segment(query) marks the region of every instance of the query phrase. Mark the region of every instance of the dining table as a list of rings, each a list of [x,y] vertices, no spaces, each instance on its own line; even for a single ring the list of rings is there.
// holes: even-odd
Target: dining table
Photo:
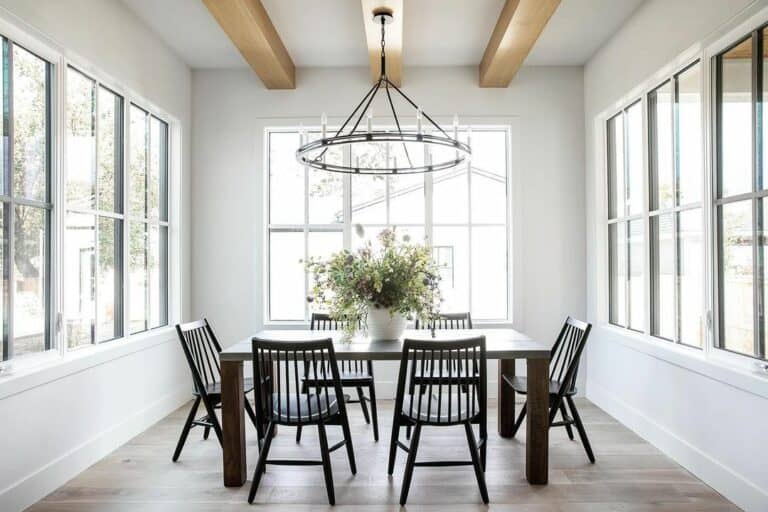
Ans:
[[[400,361],[404,339],[427,339],[450,340],[483,335],[486,339],[486,358],[498,360],[497,429],[501,438],[513,438],[515,415],[515,391],[503,380],[502,375],[515,376],[515,361],[523,358],[526,362],[527,384],[526,460],[525,464],[527,481],[531,484],[544,485],[548,480],[549,386],[550,347],[511,328],[486,329],[432,331],[426,330],[406,330],[400,340],[373,340],[363,331],[351,336],[340,331],[284,330],[263,330],[224,349],[220,354],[221,376],[221,403],[223,442],[223,471],[224,485],[228,487],[242,486],[247,480],[247,465],[244,404],[244,361],[252,361],[252,339],[256,337],[261,339],[294,341],[332,338],[337,360]],[[480,425],[483,433],[487,432],[487,425]]]

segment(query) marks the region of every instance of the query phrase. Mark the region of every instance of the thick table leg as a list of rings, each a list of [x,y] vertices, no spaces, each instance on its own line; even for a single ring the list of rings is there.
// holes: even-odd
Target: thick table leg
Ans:
[[[548,377],[549,359],[527,359],[527,384],[528,390],[527,401],[526,444],[526,476],[529,483],[534,484],[548,484],[548,444],[549,422],[549,410]]]
[[[223,458],[224,485],[228,487],[238,487],[243,485],[247,479],[245,432],[244,398],[243,375],[243,361],[221,361],[222,408]]]
[[[509,377],[515,377],[515,359],[501,359],[498,365],[498,399],[497,403],[498,413],[498,417],[497,426],[500,437],[509,438],[513,437],[513,430],[515,418],[515,391],[503,381],[502,375],[506,375]]]

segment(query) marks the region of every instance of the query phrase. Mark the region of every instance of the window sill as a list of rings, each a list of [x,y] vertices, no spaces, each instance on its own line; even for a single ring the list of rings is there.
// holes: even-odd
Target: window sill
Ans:
[[[704,350],[677,344],[654,338],[648,335],[631,331],[609,324],[601,324],[601,329],[611,342],[617,342],[628,348],[706,377],[764,398],[768,398],[768,373],[758,371],[755,360],[744,356],[745,361],[739,361],[725,360],[718,349],[713,348],[711,354],[706,354]]]
[[[176,339],[175,329],[171,326],[166,326],[124,338],[111,341],[70,352],[65,357],[60,357],[58,353],[52,352],[22,359],[14,363],[13,373],[5,376],[0,375],[0,400],[82,371]]]

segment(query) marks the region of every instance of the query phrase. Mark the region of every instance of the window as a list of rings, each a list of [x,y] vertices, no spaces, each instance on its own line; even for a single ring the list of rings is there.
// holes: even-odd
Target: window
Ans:
[[[701,65],[696,62],[651,91],[647,97],[650,196],[651,270],[651,334],[672,341],[702,348],[704,336],[703,312],[704,308],[704,270],[703,217],[701,205],[703,168],[702,153],[702,134]]]
[[[768,185],[765,149],[768,145],[768,111],[764,103],[768,86],[767,25],[760,26],[723,49],[719,47],[710,59],[696,59],[649,87],[641,102],[630,105],[606,120],[608,283],[608,322],[645,333],[644,312],[649,310],[648,335],[714,353],[710,348],[719,349],[718,358],[728,352],[765,360],[768,325],[765,308],[768,297],[766,256],[768,212]],[[647,155],[647,214],[638,202],[644,186],[642,178],[643,154]],[[705,119],[711,117],[711,158],[705,158]],[[647,269],[649,275],[647,300],[637,278]],[[647,137],[643,138],[643,110],[647,120]],[[711,88],[705,87],[705,77],[711,77]],[[647,247],[643,242],[643,232],[649,233]],[[711,325],[711,344],[705,343]],[[713,303],[711,318],[706,308]],[[706,271],[711,260],[712,272]]]
[[[127,231],[123,200],[124,178],[123,165],[126,142],[124,134],[125,102],[123,97],[74,68],[68,66],[66,96],[66,163],[67,177],[65,190],[67,207],[63,261],[65,334],[68,350],[124,336],[124,239],[127,244],[128,305],[129,333],[136,333],[168,324],[167,278],[168,274],[168,124],[133,103],[129,106]]]
[[[168,324],[168,215],[167,193],[168,179],[168,124],[138,106],[131,104],[129,114],[129,125],[128,184],[129,189],[128,210],[129,227],[128,244],[129,319],[130,333],[135,333]]]
[[[508,129],[474,126],[471,136],[473,155],[471,166],[434,173],[405,176],[350,176],[305,169],[296,162],[295,153],[303,137],[298,130],[266,130],[269,174],[268,193],[267,315],[271,321],[304,321],[310,315],[306,298],[309,281],[301,261],[309,257],[323,257],[345,248],[354,249],[369,241],[376,244],[376,235],[385,227],[394,227],[399,236],[409,235],[414,242],[424,240],[433,246],[435,258],[442,272],[443,311],[470,311],[477,320],[505,320],[509,318],[508,289]],[[388,146],[363,146],[355,150],[336,148],[325,155],[327,159],[365,163],[377,159],[411,159],[414,165],[430,157],[410,146],[407,155],[402,143]],[[466,130],[459,133],[465,142],[469,135]],[[304,137],[319,137],[318,133],[309,132]]]
[[[644,330],[645,314],[644,284],[643,279],[644,259],[643,178],[643,134],[642,103],[637,101],[607,121],[607,156],[609,216],[608,226],[609,254],[610,323],[640,331]]]
[[[0,38],[2,46],[2,74],[3,146],[2,171],[0,175],[0,225],[2,229],[2,239],[0,263],[3,279],[3,291],[0,300],[0,314],[2,318],[2,343],[0,347],[0,361],[27,354],[41,352],[53,348],[54,343],[51,331],[50,255],[51,247],[51,212],[53,207],[50,188],[51,160],[51,64],[6,38]]]
[[[765,125],[767,112],[764,106],[766,60],[763,56],[765,29],[758,29],[714,58],[715,73],[716,193],[715,203],[716,226],[717,296],[718,314],[717,345],[722,349],[759,358],[766,358],[766,316],[764,312],[766,299],[765,252],[766,201],[768,181],[765,177],[764,150],[768,135]]]
[[[66,119],[66,187],[67,209],[63,260],[64,270],[64,317],[67,346],[71,349],[112,339],[122,335],[122,237],[124,221],[122,209],[123,155],[123,98],[70,66],[67,70]]]
[[[168,324],[169,164],[169,124],[154,112],[138,105],[145,102],[114,85],[109,85],[69,63],[61,51],[17,32],[20,42],[0,35],[2,134],[0,169],[0,271],[3,289],[0,293],[0,368],[26,356],[52,357]]]
[[[645,102],[638,100],[608,119],[606,126],[608,205],[609,323],[646,333],[646,306],[650,303],[650,334],[674,342],[702,348],[704,337],[704,255],[702,193],[704,171],[702,133],[701,64],[697,61],[677,72],[648,92]],[[646,254],[649,258],[649,298],[645,296]],[[643,108],[647,114],[647,143],[643,136]],[[645,188],[645,155],[647,155],[648,189]],[[644,239],[647,226],[650,240],[647,245]],[[645,208],[646,189],[649,207]]]

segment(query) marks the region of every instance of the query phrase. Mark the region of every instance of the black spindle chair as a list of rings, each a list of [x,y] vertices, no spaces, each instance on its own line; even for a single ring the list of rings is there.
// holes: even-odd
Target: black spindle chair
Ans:
[[[340,375],[342,387],[352,387],[356,388],[358,400],[347,400],[347,403],[360,403],[363,415],[367,424],[373,423],[373,433],[375,442],[379,440],[378,421],[373,364],[371,360],[363,361],[340,361]],[[310,328],[314,331],[342,330],[347,322],[332,319],[329,315],[321,313],[312,313]],[[309,374],[309,367],[305,367],[304,381],[309,388],[317,383],[317,376]],[[296,433],[296,442],[300,442],[302,430],[300,425]],[[371,408],[370,416],[366,402],[370,403]],[[368,397],[363,393],[365,387],[368,391]]]
[[[421,329],[452,330],[455,329],[473,329],[473,326],[470,312],[461,312],[459,313],[441,313],[436,318],[425,324],[417,318],[415,322],[415,329]]]
[[[570,439],[574,441],[574,437],[571,425],[575,425],[589,460],[594,464],[595,458],[584,427],[572,397],[576,394],[576,380],[580,357],[586,344],[591,328],[591,324],[568,317],[560,332],[556,341],[551,350],[549,385],[549,402],[550,406],[549,419],[550,427],[564,426]],[[520,394],[527,395],[527,378],[502,375],[504,382]],[[526,415],[527,402],[523,407],[514,425],[512,435],[516,434]],[[562,416],[562,421],[556,422],[555,418],[559,410]],[[566,402],[570,411],[570,416],[566,408]]]
[[[252,342],[254,382],[265,382],[256,391],[256,409],[259,423],[268,425],[260,451],[248,499],[252,504],[267,464],[280,465],[323,465],[329,504],[335,504],[335,499],[330,458],[330,453],[345,445],[352,474],[357,473],[349,425],[343,396],[338,366],[331,339],[303,341],[279,341],[254,338]],[[321,455],[321,460],[269,460],[268,456],[276,425],[299,426],[316,425],[318,429]],[[325,427],[327,425],[342,425],[344,440],[329,447]],[[312,374],[324,377],[313,382],[309,389],[302,391],[301,375],[305,367],[309,367]]]
[[[469,465],[473,466],[484,504],[489,502],[484,472],[484,447],[487,441],[487,398],[486,381],[487,371],[485,337],[480,336],[447,341],[405,339],[399,373],[389,457],[388,474],[393,475],[397,449],[401,448],[408,453],[399,503],[405,506],[415,466],[437,467]],[[469,447],[471,461],[432,461],[416,462],[422,426],[433,426],[438,427],[463,425]],[[399,440],[400,426],[411,425],[415,428],[409,447]],[[419,375],[418,386],[423,392],[407,394],[407,384],[415,375]],[[472,424],[480,425],[480,435],[479,444],[473,430]]]
[[[415,330],[430,330],[434,333],[437,330],[456,330],[473,329],[473,326],[470,312],[459,312],[455,313],[441,313],[435,318],[426,323],[422,322],[417,318],[415,322]],[[410,383],[409,392],[413,393],[416,385],[419,379],[419,375],[415,375]],[[406,430],[406,437],[410,440],[411,432],[411,426],[409,425]]]
[[[222,441],[222,430],[215,410],[221,407],[221,376],[219,362],[221,347],[207,319],[176,325],[176,330],[192,376],[194,386],[193,390],[194,402],[185,422],[172,459],[175,463],[178,459],[192,427],[201,426],[205,428],[203,436],[207,441],[211,428],[215,433],[221,445]],[[256,424],[256,418],[253,410],[248,400],[247,393],[253,389],[253,382],[249,379],[244,380],[244,389],[246,396],[244,402],[245,409],[252,421]],[[200,418],[195,418],[201,401],[207,414]]]

